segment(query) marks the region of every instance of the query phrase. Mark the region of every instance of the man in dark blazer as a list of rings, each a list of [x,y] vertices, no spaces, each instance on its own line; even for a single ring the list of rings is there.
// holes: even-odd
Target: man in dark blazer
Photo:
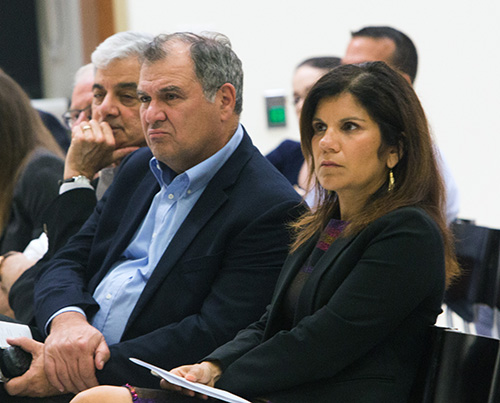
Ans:
[[[258,151],[239,122],[242,105],[242,76],[241,63],[224,37],[209,38],[190,34],[174,34],[158,37],[145,52],[138,92],[141,103],[141,120],[150,150],[141,149],[127,157],[112,185],[82,228],[54,257],[44,270],[35,289],[35,307],[38,325],[48,333],[44,346],[26,339],[16,342],[35,355],[34,363],[26,374],[7,383],[8,392],[41,396],[62,392],[75,392],[102,383],[119,385],[128,382],[138,386],[157,387],[159,382],[145,370],[131,363],[128,357],[136,357],[168,369],[184,363],[198,360],[231,338],[242,328],[259,318],[269,302],[290,241],[286,223],[301,213],[300,198],[287,181]],[[148,279],[132,296],[121,297],[131,286],[119,288],[114,278],[123,271],[126,275],[119,281],[135,281],[137,276]],[[162,248],[156,241],[163,236],[166,240]],[[115,299],[133,303],[114,303]],[[107,309],[114,314],[102,315]],[[153,267],[146,266],[151,259]]]

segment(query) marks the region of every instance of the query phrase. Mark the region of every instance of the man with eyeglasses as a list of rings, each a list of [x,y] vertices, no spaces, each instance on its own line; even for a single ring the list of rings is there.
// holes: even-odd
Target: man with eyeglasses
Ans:
[[[74,126],[84,121],[90,120],[92,115],[91,111],[93,96],[92,88],[94,83],[94,67],[92,63],[89,63],[79,68],[75,75],[75,79],[69,108],[62,116],[64,121],[69,129],[72,130]]]
[[[96,204],[112,181],[118,164],[125,156],[146,144],[140,121],[139,109],[140,105],[136,92],[140,69],[139,56],[145,46],[153,39],[153,35],[130,32],[121,32],[110,37],[97,47],[92,56],[93,63],[82,67],[75,75],[75,83],[70,108],[63,116],[68,125],[72,127],[72,139],[65,161],[64,178],[61,182],[60,194],[46,211],[44,219],[45,233],[49,240],[48,251],[44,254],[45,250],[33,260],[20,253],[14,253],[5,258],[0,267],[0,273],[2,277],[1,288],[9,295],[9,304],[15,314],[17,320],[29,324],[33,322],[33,289],[35,280],[42,266],[83,224],[92,212]],[[92,109],[92,120],[90,120],[90,109]],[[43,259],[34,264],[42,255]]]

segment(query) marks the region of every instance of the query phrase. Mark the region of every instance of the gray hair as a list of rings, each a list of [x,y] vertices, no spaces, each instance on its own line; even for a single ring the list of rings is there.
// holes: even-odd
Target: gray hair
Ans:
[[[74,87],[81,81],[88,76],[94,76],[94,66],[92,63],[88,63],[88,64],[81,66],[76,72],[74,76],[74,78],[73,87]]]
[[[94,51],[91,56],[92,62],[96,69],[104,69],[113,61],[119,59],[125,59],[132,56],[140,57],[144,50],[154,37],[152,34],[140,32],[126,31],[117,33],[109,37],[100,44]]]
[[[190,55],[194,65],[195,73],[202,87],[206,99],[213,103],[216,94],[219,88],[226,83],[230,83],[234,86],[236,93],[236,100],[234,112],[239,115],[242,110],[243,76],[242,64],[241,61],[231,48],[231,44],[228,38],[224,35],[217,33],[206,33],[199,35],[187,32],[179,32],[172,34],[162,34],[157,36],[144,51],[143,56],[144,62],[153,63],[164,59],[168,56],[170,42],[179,41],[190,45]]]

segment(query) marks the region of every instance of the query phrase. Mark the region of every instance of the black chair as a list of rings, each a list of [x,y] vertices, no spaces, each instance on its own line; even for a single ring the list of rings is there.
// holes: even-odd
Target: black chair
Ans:
[[[482,304],[492,308],[492,326],[497,332],[496,319],[496,313],[500,305],[500,262],[499,258],[500,242],[500,230],[484,227],[461,221],[456,221],[451,226],[455,239],[455,247],[458,261],[464,271],[462,276],[448,288],[445,298],[446,304],[466,321],[471,322],[476,321],[476,304]]]
[[[422,358],[421,366],[409,403],[496,403],[500,402],[498,389],[500,341],[496,339],[477,335],[467,334],[444,328],[432,327],[431,332],[431,342],[428,350]]]

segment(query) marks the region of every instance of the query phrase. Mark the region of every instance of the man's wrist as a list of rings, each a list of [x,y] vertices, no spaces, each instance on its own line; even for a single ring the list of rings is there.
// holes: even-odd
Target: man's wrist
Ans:
[[[59,185],[61,185],[65,183],[72,183],[86,185],[91,185],[91,181],[87,176],[83,175],[77,175],[68,178],[62,179],[64,180],[59,181]]]
[[[52,329],[54,324],[57,326],[58,323],[63,323],[63,324],[67,321],[70,316],[77,319],[81,317],[84,321],[88,321],[84,311],[80,307],[74,306],[68,306],[70,307],[63,308],[56,312],[50,317],[45,326],[45,334],[48,335]],[[77,314],[81,316],[67,315],[71,313]]]

